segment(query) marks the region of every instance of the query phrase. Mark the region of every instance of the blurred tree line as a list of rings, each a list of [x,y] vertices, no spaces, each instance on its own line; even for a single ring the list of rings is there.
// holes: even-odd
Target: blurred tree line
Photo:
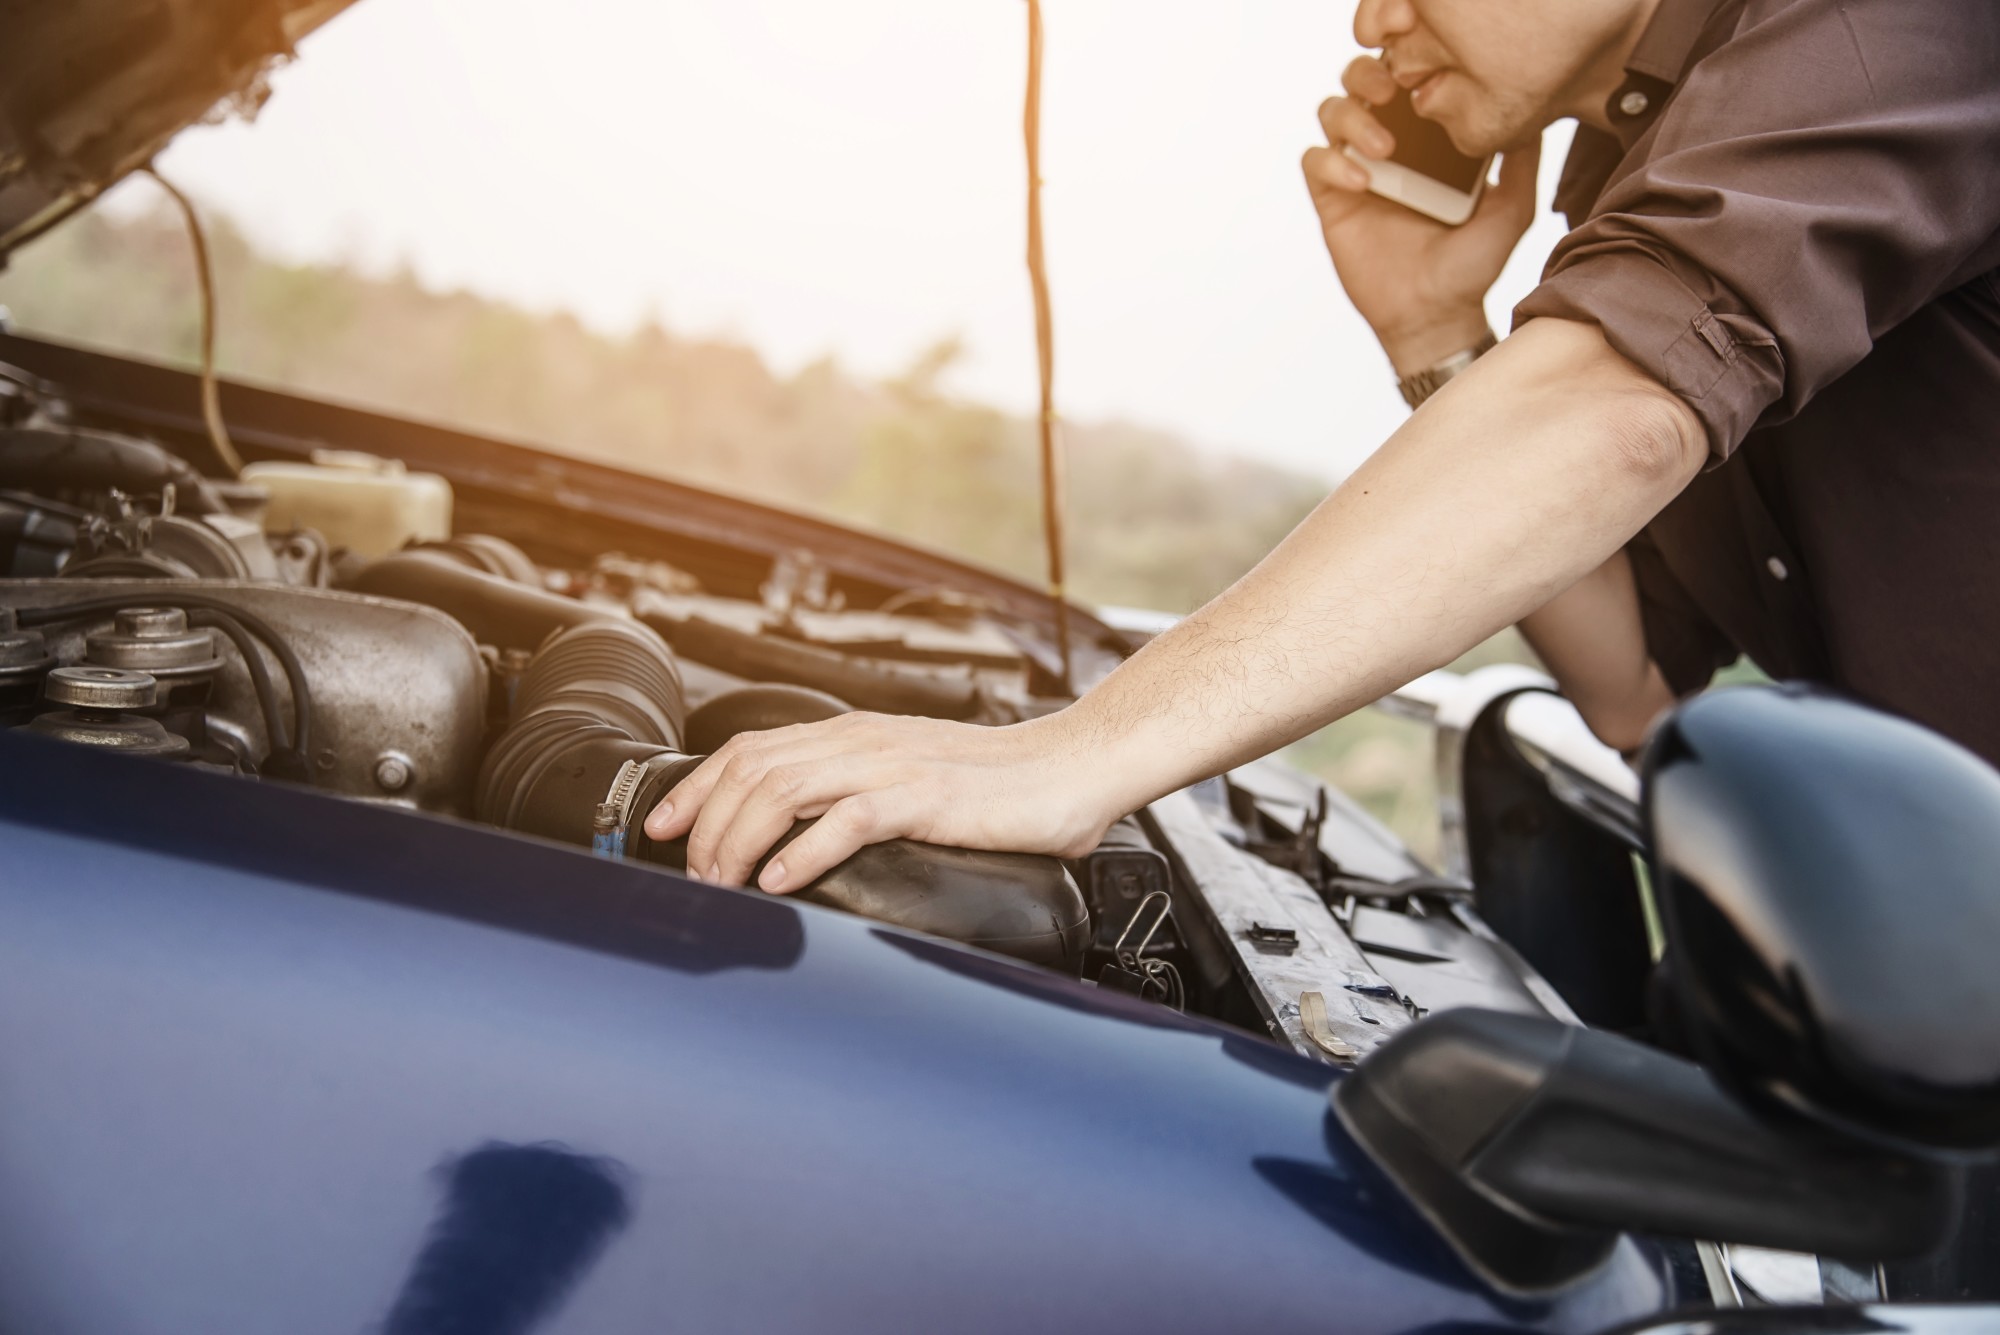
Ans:
[[[954,339],[941,342],[885,383],[861,378],[829,359],[780,376],[751,348],[721,339],[680,337],[652,322],[625,337],[596,332],[566,313],[539,313],[485,297],[429,289],[407,273],[380,278],[337,264],[291,264],[258,253],[226,218],[207,222],[219,290],[218,363],[225,374],[494,434],[822,514],[962,555],[1033,582],[1042,578],[1037,471],[1031,421],[948,395],[939,384],[963,351]],[[1121,423],[1066,426],[1072,586],[1079,600],[1187,612],[1213,596],[1267,552],[1325,494],[1325,483],[1260,464],[1202,454],[1172,435]],[[198,359],[198,304],[187,239],[178,218],[163,211],[123,217],[93,209],[17,254],[0,280],[0,298],[23,330],[190,366]]]

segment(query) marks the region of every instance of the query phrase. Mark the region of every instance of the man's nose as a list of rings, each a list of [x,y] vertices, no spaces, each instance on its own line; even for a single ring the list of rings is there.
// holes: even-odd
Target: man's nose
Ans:
[[[1416,24],[1415,7],[1411,0],[1360,0],[1354,19],[1354,36],[1361,46],[1381,49],[1394,39],[1410,32]]]

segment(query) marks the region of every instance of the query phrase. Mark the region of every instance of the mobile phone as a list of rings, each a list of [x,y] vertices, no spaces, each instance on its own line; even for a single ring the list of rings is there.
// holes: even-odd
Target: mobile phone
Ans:
[[[1418,115],[1412,106],[1410,91],[1401,89],[1390,103],[1372,109],[1375,117],[1395,139],[1395,150],[1386,161],[1369,158],[1348,147],[1347,154],[1369,171],[1371,191],[1449,225],[1464,223],[1471,215],[1485,187],[1493,157],[1475,158],[1459,153],[1443,127]]]

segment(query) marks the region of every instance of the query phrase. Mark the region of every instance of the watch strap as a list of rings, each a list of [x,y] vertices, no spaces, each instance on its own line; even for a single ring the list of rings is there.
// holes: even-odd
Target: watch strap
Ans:
[[[1464,371],[1479,357],[1497,345],[1497,338],[1490,330],[1478,343],[1451,356],[1426,369],[1398,380],[1398,388],[1407,404],[1414,410],[1437,392],[1448,381]]]

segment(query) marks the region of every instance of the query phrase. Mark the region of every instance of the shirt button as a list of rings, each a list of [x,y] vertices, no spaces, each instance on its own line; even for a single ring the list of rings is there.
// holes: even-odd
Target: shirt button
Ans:
[[[1629,117],[1636,117],[1645,113],[1650,105],[1650,99],[1644,91],[1632,90],[1624,93],[1617,104],[1621,113]]]
[[[1767,559],[1766,567],[1772,577],[1780,581],[1786,580],[1789,574],[1788,567],[1778,556],[1773,556]]]

